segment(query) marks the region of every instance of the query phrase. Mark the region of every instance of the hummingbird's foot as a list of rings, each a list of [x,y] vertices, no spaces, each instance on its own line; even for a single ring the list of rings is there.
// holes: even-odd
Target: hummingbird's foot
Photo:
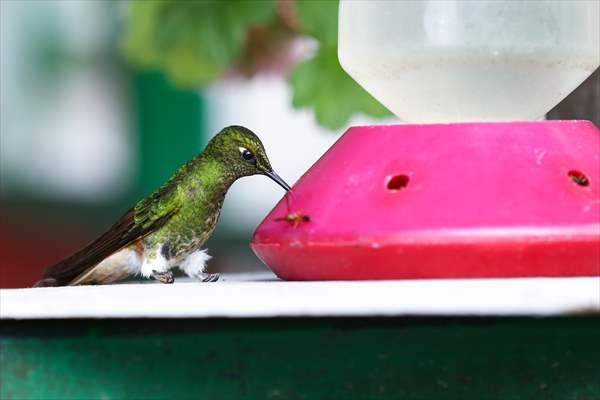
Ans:
[[[201,277],[201,281],[204,282],[215,282],[219,280],[220,276],[218,273],[214,273],[216,274],[203,274],[205,275]]]
[[[170,271],[160,272],[153,270],[153,274],[152,275],[154,278],[162,283],[166,284],[170,284],[174,282],[174,278],[171,272]]]

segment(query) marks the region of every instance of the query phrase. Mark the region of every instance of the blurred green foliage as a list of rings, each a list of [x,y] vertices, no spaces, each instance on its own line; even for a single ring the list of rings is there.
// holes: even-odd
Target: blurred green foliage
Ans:
[[[315,56],[298,64],[290,75],[290,80],[293,90],[293,107],[313,107],[317,121],[322,125],[331,128],[338,128],[344,125],[352,114],[360,112],[371,116],[380,117],[389,116],[389,111],[380,104],[358,85],[340,66],[337,55],[338,23],[337,15],[338,9],[338,1],[296,0],[298,18],[304,33],[313,37],[319,42],[320,46]]]
[[[164,70],[175,83],[181,86],[190,86],[206,84],[219,76],[240,54],[245,44],[247,30],[254,25],[264,23],[274,16],[275,4],[271,1],[187,1],[153,0],[130,2],[129,18],[122,44],[126,53],[133,62],[143,66],[154,67]]]
[[[313,57],[298,64],[291,69],[290,77],[293,93],[292,103],[295,108],[308,107],[314,109],[316,118],[320,125],[333,129],[341,128],[353,114],[361,113],[377,117],[388,116],[389,112],[368,94],[343,71],[337,59],[337,20],[338,0],[170,0],[131,1],[121,46],[130,61],[141,67],[161,69],[176,84],[183,87],[202,87],[244,63],[244,57],[254,53],[248,49],[252,44],[249,33],[253,29],[277,26],[279,30],[283,26],[289,33],[290,40],[298,36],[311,36],[320,44]],[[272,41],[280,40],[281,35],[272,34]]]

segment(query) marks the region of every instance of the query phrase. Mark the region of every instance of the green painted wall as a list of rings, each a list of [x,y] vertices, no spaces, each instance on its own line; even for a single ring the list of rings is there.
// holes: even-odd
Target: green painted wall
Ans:
[[[0,332],[1,399],[416,399],[600,399],[600,317],[543,319],[510,318],[432,319],[415,318],[363,319],[135,320],[3,322]]]

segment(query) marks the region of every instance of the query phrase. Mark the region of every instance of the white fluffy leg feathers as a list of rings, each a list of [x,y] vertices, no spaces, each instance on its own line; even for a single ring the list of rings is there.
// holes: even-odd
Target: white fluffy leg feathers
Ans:
[[[189,255],[180,263],[179,268],[185,272],[188,276],[195,279],[199,279],[203,281],[210,282],[218,280],[218,274],[208,274],[205,272],[207,263],[212,257],[207,253],[207,249],[202,249],[194,252]]]

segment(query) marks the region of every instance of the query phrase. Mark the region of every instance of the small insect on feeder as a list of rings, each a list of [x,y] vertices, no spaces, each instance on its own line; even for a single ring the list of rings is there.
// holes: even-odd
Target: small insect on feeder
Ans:
[[[539,121],[542,116],[589,76],[600,64],[600,3],[596,1],[341,1],[339,12],[339,59],[344,69],[372,95],[409,125],[351,127],[297,182],[288,203],[282,199],[258,227],[250,244],[257,255],[281,278],[295,280],[571,276],[600,276],[600,131],[590,121]]]

